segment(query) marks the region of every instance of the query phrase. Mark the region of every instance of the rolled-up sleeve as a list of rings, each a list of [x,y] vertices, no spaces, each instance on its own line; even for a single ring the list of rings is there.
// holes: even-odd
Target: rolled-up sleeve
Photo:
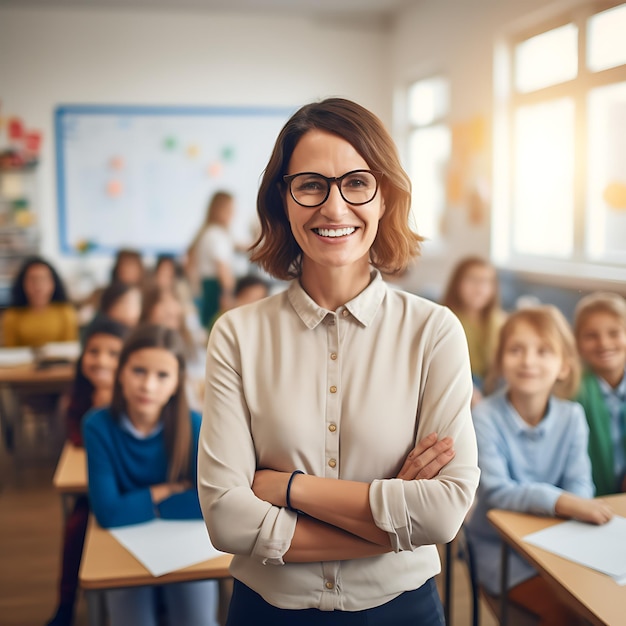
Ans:
[[[250,427],[250,414],[246,404],[241,374],[240,344],[226,314],[213,327],[208,343],[204,408],[198,455],[198,485],[200,504],[212,543],[222,551],[251,557],[265,564],[283,564],[283,556],[290,546],[297,519],[297,514],[258,499],[251,488],[256,468],[255,449]]]
[[[407,480],[396,479],[376,480],[372,482],[369,493],[371,511],[377,526],[388,533],[395,552],[413,550],[422,545],[449,542],[455,537],[473,501],[480,474],[477,463],[477,447],[470,409],[472,385],[466,338],[459,322],[447,309],[440,309],[432,321],[438,327],[428,335],[429,343],[424,354],[421,394],[418,404],[417,441],[434,431],[441,438],[448,436],[454,440],[455,458],[432,480]]]

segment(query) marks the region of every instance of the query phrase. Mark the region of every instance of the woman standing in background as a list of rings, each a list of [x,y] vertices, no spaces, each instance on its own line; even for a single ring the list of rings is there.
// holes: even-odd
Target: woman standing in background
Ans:
[[[218,191],[213,195],[209,204],[205,222],[189,247],[187,254],[187,267],[191,284],[198,283],[200,294],[200,316],[203,327],[207,325],[220,308],[221,302],[228,305],[235,285],[233,266],[235,251],[235,245],[229,230],[234,212],[234,200],[232,195],[224,191]]]

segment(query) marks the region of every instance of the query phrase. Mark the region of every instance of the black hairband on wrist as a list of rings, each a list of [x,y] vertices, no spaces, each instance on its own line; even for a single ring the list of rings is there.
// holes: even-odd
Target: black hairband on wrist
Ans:
[[[293,508],[291,504],[290,493],[293,480],[296,475],[300,474],[304,474],[304,472],[300,470],[296,470],[291,473],[287,486],[286,493],[286,507],[291,511],[296,513],[303,514],[303,512],[297,509]]]

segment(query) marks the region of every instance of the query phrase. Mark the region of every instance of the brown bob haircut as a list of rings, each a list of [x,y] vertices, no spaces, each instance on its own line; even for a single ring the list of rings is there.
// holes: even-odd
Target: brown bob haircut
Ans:
[[[165,444],[169,463],[169,480],[174,483],[183,480],[191,480],[194,475],[190,464],[191,454],[191,426],[189,409],[185,389],[185,349],[183,341],[178,332],[162,326],[141,324],[126,339],[119,360],[111,405],[111,413],[117,421],[128,411],[119,378],[120,373],[133,353],[142,349],[159,348],[164,349],[173,354],[178,362],[178,384],[175,392],[163,408],[161,416],[163,424]]]
[[[299,277],[302,269],[302,252],[292,233],[285,206],[287,189],[282,177],[287,174],[290,160],[296,146],[303,135],[312,130],[319,130],[339,136],[351,144],[367,163],[369,168],[383,173],[380,189],[385,205],[385,211],[380,221],[378,232],[370,252],[370,259],[373,265],[388,274],[395,274],[404,270],[412,259],[419,255],[422,237],[410,229],[411,183],[401,165],[395,144],[379,118],[363,107],[349,100],[338,98],[332,98],[303,106],[290,118],[280,132],[262,179],[257,198],[257,209],[261,227],[260,237],[253,245],[251,259],[276,278],[283,280]]]
[[[573,397],[578,389],[581,373],[581,367],[572,330],[567,320],[558,308],[552,305],[541,305],[534,307],[524,308],[510,314],[500,331],[498,345],[491,372],[486,383],[486,389],[489,393],[494,390],[498,380],[502,374],[502,366],[506,345],[518,323],[525,323],[531,326],[543,340],[550,344],[556,352],[560,353],[564,363],[568,364],[568,372],[563,378],[556,381],[553,392],[558,397],[568,399]]]

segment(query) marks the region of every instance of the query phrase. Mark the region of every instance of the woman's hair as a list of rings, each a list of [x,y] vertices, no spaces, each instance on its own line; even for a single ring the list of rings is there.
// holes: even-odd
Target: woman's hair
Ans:
[[[178,360],[178,384],[175,392],[162,409],[161,418],[163,423],[165,443],[169,462],[169,480],[173,482],[191,478],[193,474],[190,463],[191,437],[191,428],[188,405],[185,390],[186,369],[184,344],[178,332],[162,326],[142,324],[138,326],[127,339],[121,353],[114,386],[111,407],[112,414],[117,421],[128,411],[119,377],[130,356],[139,350],[155,348],[167,350]]]
[[[461,284],[468,272],[472,269],[478,267],[491,269],[494,273],[494,279],[493,292],[492,296],[481,312],[481,316],[484,322],[491,316],[493,312],[500,309],[500,304],[499,285],[495,275],[495,269],[491,263],[485,258],[477,256],[469,256],[460,260],[453,269],[449,278],[442,300],[442,304],[458,315],[464,312],[464,304],[461,300]]]
[[[140,252],[136,250],[127,248],[122,248],[117,251],[113,267],[111,273],[111,282],[119,282],[119,278],[118,274],[121,266],[129,261],[135,262],[141,269],[142,277],[144,272],[144,268],[142,256]]]
[[[365,161],[370,169],[384,173],[379,188],[386,207],[370,252],[371,263],[385,273],[393,274],[405,269],[411,259],[419,255],[422,238],[409,227],[411,200],[411,182],[401,165],[395,144],[379,118],[363,107],[346,99],[332,98],[303,106],[287,122],[279,134],[263,176],[257,198],[257,209],[260,221],[261,233],[252,247],[251,261],[256,262],[270,274],[282,280],[298,277],[302,269],[302,252],[292,233],[286,211],[285,201],[287,189],[282,177],[287,174],[290,160],[298,142],[310,130],[319,130],[333,134],[349,142]]]
[[[81,426],[83,417],[92,407],[92,399],[95,388],[93,384],[84,374],[82,369],[83,363],[83,358],[91,338],[98,334],[109,335],[124,340],[130,331],[127,326],[103,316],[98,316],[85,328],[81,354],[76,364],[75,375],[66,415],[68,436],[75,445],[82,445]]]
[[[568,372],[565,377],[556,382],[553,391],[554,395],[563,398],[572,398],[577,392],[581,374],[581,367],[572,330],[564,315],[554,305],[543,305],[522,309],[514,312],[507,318],[500,331],[498,344],[492,368],[485,385],[486,391],[491,392],[502,375],[502,366],[506,345],[513,333],[517,324],[522,322],[531,326],[543,340],[549,343],[562,356],[563,362],[568,365]]]
[[[53,266],[43,258],[39,256],[32,256],[25,259],[18,272],[13,282],[11,292],[11,306],[16,307],[23,307],[30,306],[24,288],[24,283],[27,272],[32,266],[39,265],[44,265],[50,270],[54,283],[54,290],[51,298],[51,302],[66,303],[68,299],[64,285],[59,275]]]
[[[596,313],[605,313],[613,316],[620,320],[621,324],[626,328],[626,299],[618,294],[610,292],[595,292],[580,299],[574,311],[574,330],[576,338],[578,338],[582,328],[587,319],[592,315]]]
[[[231,193],[224,191],[216,191],[209,201],[204,221],[197,232],[188,248],[188,253],[194,251],[205,230],[210,224],[219,223],[219,217],[224,207],[232,203],[234,199],[233,195]]]

